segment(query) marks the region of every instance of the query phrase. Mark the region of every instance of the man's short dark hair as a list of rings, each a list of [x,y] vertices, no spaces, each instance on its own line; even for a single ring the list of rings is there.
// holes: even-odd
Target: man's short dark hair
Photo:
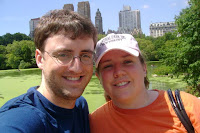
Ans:
[[[72,39],[89,37],[93,38],[94,44],[95,47],[97,40],[97,33],[96,29],[92,23],[90,19],[84,17],[75,12],[66,10],[52,10],[42,17],[41,17],[39,22],[35,30],[34,37],[36,48],[43,52],[44,51],[44,47],[45,41],[49,36],[52,36],[61,32],[61,34],[65,34]]]

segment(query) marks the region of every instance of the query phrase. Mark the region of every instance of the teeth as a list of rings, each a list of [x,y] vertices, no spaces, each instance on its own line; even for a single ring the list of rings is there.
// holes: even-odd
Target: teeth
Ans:
[[[128,83],[129,82],[122,82],[120,83],[115,85],[118,86],[122,86]]]
[[[67,77],[68,81],[69,80],[75,81],[80,79],[80,77]]]

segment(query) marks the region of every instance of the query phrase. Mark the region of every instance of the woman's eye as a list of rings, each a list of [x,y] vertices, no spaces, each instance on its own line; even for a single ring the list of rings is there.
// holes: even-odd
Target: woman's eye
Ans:
[[[103,69],[110,68],[113,66],[111,65],[105,65],[103,68]]]
[[[134,62],[130,60],[126,60],[125,62],[124,60],[124,64],[129,64]]]

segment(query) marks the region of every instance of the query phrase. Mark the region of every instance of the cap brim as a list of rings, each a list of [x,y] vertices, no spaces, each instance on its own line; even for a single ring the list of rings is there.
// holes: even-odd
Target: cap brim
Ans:
[[[138,57],[139,55],[139,51],[135,49],[125,47],[127,48],[125,49],[126,48],[115,47],[114,48],[110,48],[105,51],[104,52],[104,53],[99,56],[95,63],[95,67],[97,68],[100,61],[103,56],[110,51],[115,50],[121,50],[126,52],[134,56]]]

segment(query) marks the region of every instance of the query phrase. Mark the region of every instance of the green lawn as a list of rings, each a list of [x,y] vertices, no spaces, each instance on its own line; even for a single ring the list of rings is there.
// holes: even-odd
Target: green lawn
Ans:
[[[0,82],[1,86],[0,93],[2,98],[0,98],[0,106],[1,106],[7,101],[12,98],[22,94],[26,92],[29,88],[31,86],[39,85],[41,79],[40,76],[35,74],[29,75],[27,74],[26,76],[26,72],[28,72],[32,70],[33,69],[28,69],[30,70],[20,70],[22,71],[14,70],[0,71]]]
[[[90,113],[91,112],[93,111],[105,103],[104,95],[104,91],[99,82],[99,81],[96,76],[93,76],[90,82],[86,88],[83,94],[83,95],[86,99],[88,103]]]
[[[39,69],[24,69],[24,70],[17,71],[19,70],[1,70],[0,73],[0,86],[1,84],[0,91],[0,107],[7,101],[26,92],[30,87],[40,85],[41,78],[40,71]],[[96,109],[100,106],[105,103],[104,97],[103,94],[103,90],[96,76],[93,76],[90,83],[88,85],[85,90],[83,95],[86,99],[88,103],[90,112],[94,111]]]
[[[23,69],[19,71],[15,69],[16,70],[0,70],[0,107],[7,101],[14,97],[18,96],[26,92],[30,87],[40,85],[41,77],[41,71],[37,68],[33,69]],[[93,76],[90,82],[86,88],[83,94],[83,95],[86,99],[88,103],[90,112],[92,112],[99,107],[105,103],[105,98],[104,100],[103,92],[104,92],[96,76]],[[162,89],[166,90],[166,89],[170,88],[173,90],[178,88],[179,89],[184,90],[186,85],[186,83],[180,80],[182,79],[178,78],[174,78],[172,79],[169,77],[154,77],[150,76],[150,82],[151,80],[150,89]]]
[[[166,76],[161,77],[163,76],[158,77],[160,76],[156,77],[150,77],[149,80],[151,81],[152,89],[159,89],[166,90],[170,88],[173,90],[178,89],[184,91],[186,89],[187,83],[181,80],[183,79],[180,78],[173,77],[175,78],[173,78]]]

